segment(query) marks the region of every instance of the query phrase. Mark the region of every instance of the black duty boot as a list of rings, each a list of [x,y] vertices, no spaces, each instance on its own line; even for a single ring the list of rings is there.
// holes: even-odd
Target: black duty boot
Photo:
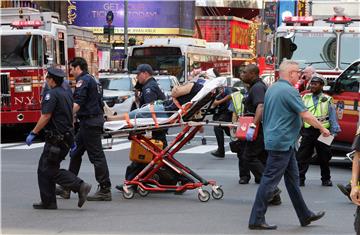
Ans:
[[[112,200],[111,189],[112,188],[108,187],[101,186],[99,184],[97,192],[93,195],[92,196],[88,196],[87,199],[89,201],[110,201]]]
[[[56,190],[55,191],[56,195],[57,195],[64,199],[70,199],[70,195],[71,191],[66,189],[61,186],[56,186]]]
[[[78,199],[79,197],[78,203],[78,207],[81,208],[85,202],[87,198],[87,196],[90,191],[92,186],[91,185],[84,182],[82,182],[80,186],[80,188],[78,192]]]
[[[41,202],[39,203],[34,203],[33,206],[34,209],[50,209],[52,210],[57,209],[57,205],[56,202],[48,204],[49,205],[46,205]]]
[[[225,153],[221,151],[220,152],[218,148],[216,151],[212,151],[211,154],[216,157],[219,158],[224,158],[225,157]]]

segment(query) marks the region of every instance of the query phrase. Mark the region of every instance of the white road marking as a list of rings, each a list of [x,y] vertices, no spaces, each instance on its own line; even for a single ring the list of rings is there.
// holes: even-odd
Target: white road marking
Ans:
[[[24,144],[22,143],[8,143],[4,144],[0,144],[0,146],[1,148],[14,146],[17,145]]]
[[[191,154],[204,153],[209,152],[213,150],[217,149],[217,145],[200,145],[202,146],[198,146],[187,149],[179,152],[179,153],[186,154]]]
[[[6,148],[6,150],[17,150],[26,149],[24,150],[39,148],[44,146],[44,142],[40,142],[42,143],[37,143],[30,145],[32,146],[27,146],[26,144],[18,146],[10,147]]]

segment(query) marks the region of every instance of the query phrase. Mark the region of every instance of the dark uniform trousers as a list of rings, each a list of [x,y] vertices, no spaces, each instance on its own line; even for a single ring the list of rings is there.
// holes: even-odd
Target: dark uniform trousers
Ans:
[[[69,147],[65,144],[53,145],[46,141],[45,144],[44,149],[40,158],[37,172],[38,176],[38,182],[40,193],[41,200],[44,205],[48,205],[52,203],[56,203],[56,198],[55,189],[57,184],[70,189],[75,192],[78,192],[83,181],[79,178],[73,173],[69,171],[64,169],[60,169],[60,164],[62,160],[64,160],[69,151]],[[54,151],[55,148],[56,154]]]
[[[305,175],[309,167],[313,153],[315,147],[318,158],[320,166],[321,172],[321,180],[323,181],[330,180],[331,177],[330,174],[329,162],[331,158],[331,147],[317,140],[320,135],[320,131],[312,127],[308,128],[302,128],[301,133],[302,138],[301,143],[299,149],[297,153],[297,158],[299,170],[300,181],[305,181]]]
[[[245,162],[243,158],[243,155],[246,144],[246,141],[243,141],[237,140],[238,150],[239,150],[237,153],[238,160],[239,176],[240,179],[249,180],[250,180],[251,176],[250,174],[250,170],[245,166]]]
[[[228,127],[224,127],[214,126],[214,131],[216,138],[218,146],[218,150],[222,153],[225,153],[224,142],[224,131],[229,137],[230,135],[230,131]],[[215,121],[230,122],[232,121],[232,112],[225,112],[217,115],[216,114],[213,116],[213,120]]]
[[[244,162],[244,166],[245,168],[250,170],[254,176],[256,182],[260,182],[260,180],[264,170],[264,166],[266,163],[266,159],[267,155],[264,144],[264,139],[262,127],[260,125],[257,138],[253,141],[245,141],[244,152],[243,150],[242,161]]]
[[[106,159],[103,150],[102,146],[101,137],[103,129],[99,126],[87,126],[80,121],[80,128],[76,136],[76,141],[77,147],[75,151],[71,155],[69,170],[78,176],[82,160],[82,156],[86,150],[90,161],[94,166],[95,174],[95,178],[102,188],[107,188],[111,187],[111,182],[109,176],[109,172]]]

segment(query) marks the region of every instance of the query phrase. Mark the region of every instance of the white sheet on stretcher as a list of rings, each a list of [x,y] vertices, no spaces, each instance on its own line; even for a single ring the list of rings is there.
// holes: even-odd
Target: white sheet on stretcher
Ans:
[[[216,88],[221,87],[226,85],[226,78],[224,77],[219,77],[211,80],[207,80],[204,84],[203,88],[199,91],[197,95],[192,98],[191,102],[195,102],[201,99],[207,95],[210,92]],[[128,127],[128,123],[124,120],[120,120],[118,121],[109,121],[104,123],[104,127],[105,129],[113,131],[121,129],[125,127]],[[131,123],[133,127],[141,126],[154,125],[155,123],[153,119],[151,118],[139,118],[135,119],[131,119],[130,122]],[[175,114],[168,118],[157,118],[157,121],[159,125],[169,123],[169,121],[173,119],[179,113],[175,113]]]

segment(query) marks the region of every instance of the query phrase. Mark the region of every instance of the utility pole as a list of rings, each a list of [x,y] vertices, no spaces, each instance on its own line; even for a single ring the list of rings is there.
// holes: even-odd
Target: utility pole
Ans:
[[[128,0],[124,0],[124,53],[127,57],[128,51]]]

